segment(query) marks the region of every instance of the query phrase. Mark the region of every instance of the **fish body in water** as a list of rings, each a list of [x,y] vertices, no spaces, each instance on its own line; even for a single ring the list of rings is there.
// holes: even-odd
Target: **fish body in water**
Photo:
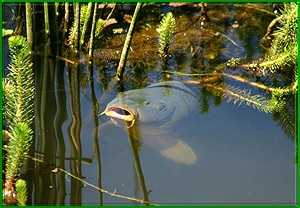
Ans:
[[[162,155],[176,162],[190,165],[195,163],[197,158],[196,155],[190,146],[181,140],[171,136],[171,133],[181,125],[184,120],[193,110],[197,102],[196,97],[192,91],[183,84],[177,81],[166,81],[151,85],[145,88],[126,91],[118,94],[107,106],[105,110],[102,114],[105,114],[111,118],[111,120],[115,125],[125,129],[124,120],[128,123],[127,128],[138,128],[144,144],[158,148]]]

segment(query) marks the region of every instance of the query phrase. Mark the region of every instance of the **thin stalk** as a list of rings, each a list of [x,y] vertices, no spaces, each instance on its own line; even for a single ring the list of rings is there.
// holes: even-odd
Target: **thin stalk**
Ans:
[[[116,7],[116,3],[115,3],[111,11],[107,17],[106,20],[110,20],[109,19],[113,13]],[[107,4],[106,5],[107,7]]]
[[[55,2],[55,12],[57,15],[59,8],[59,2]]]
[[[33,42],[33,24],[32,20],[33,22],[32,13],[32,7],[30,2],[26,2],[25,4],[26,12],[26,26],[27,40],[28,44],[29,42],[30,50],[32,50]]]
[[[285,16],[282,15],[272,20],[267,29],[267,33],[266,34],[263,38],[266,38],[271,34],[272,30],[276,24],[278,22]]]
[[[33,38],[33,46],[34,46],[36,45],[38,41],[37,42],[38,37],[37,39],[38,36],[36,32],[36,23],[35,25],[36,21],[36,16],[34,15],[33,14],[37,13],[36,12],[36,4],[34,3],[31,4],[32,8],[32,19],[33,26],[32,24]]]
[[[80,7],[79,2],[76,2],[75,5],[75,13],[74,17],[75,23],[75,35],[74,46],[76,52],[78,50],[79,42],[79,38],[80,22]]]
[[[224,34],[223,34],[220,32],[215,31],[211,30],[210,33],[214,35],[216,34],[220,34],[218,35],[222,36],[227,39],[234,45],[239,48],[243,51],[245,50],[240,46],[233,40],[229,37]]]
[[[95,34],[96,22],[96,17],[98,4],[99,3],[95,2],[94,9],[93,18],[91,32],[90,42],[89,53],[90,60],[93,59],[93,50],[94,38]]]
[[[69,17],[70,13],[69,8],[70,10],[70,6],[68,2],[66,2],[65,5],[65,10],[64,23],[63,38],[64,39],[66,34],[68,33],[69,21]]]
[[[263,89],[267,91],[279,91],[283,93],[285,93],[292,92],[296,90],[298,86],[298,82],[296,80],[290,87],[284,88],[277,88],[269,87],[263,84],[255,83],[257,82],[252,82],[246,79],[233,75],[225,73],[212,73],[194,74],[189,74],[178,72],[173,72],[167,71],[166,73],[179,75],[182,76],[215,76],[219,75],[221,76],[225,76],[229,78],[233,79],[240,82],[246,83],[250,85],[258,88]],[[196,84],[200,84],[201,82],[201,80],[197,82],[193,82]]]
[[[243,7],[259,11],[263,13],[267,13],[267,14],[275,16],[273,15],[276,15],[272,12],[265,9],[263,9],[259,7],[256,5],[248,3],[247,4],[243,3],[236,3],[238,4],[234,4],[233,6],[238,7]]]
[[[48,3],[46,2],[44,2],[44,12],[45,28],[45,37],[47,40],[50,36],[50,32],[49,19]]]
[[[90,183],[85,181],[85,180],[80,177],[78,177],[61,168],[57,167],[58,170],[75,179],[83,183],[83,184],[91,187],[102,192],[103,193],[107,194],[113,197],[115,197],[132,201],[143,203],[146,201],[132,197],[124,196],[125,195],[116,194],[116,192],[110,192],[106,190],[96,186]],[[37,162],[42,163],[49,165],[45,161],[32,157],[28,155],[25,156],[30,159]],[[157,206],[159,204],[152,204],[150,205],[155,205]]]
[[[55,13],[54,15],[55,17],[54,27],[55,37],[55,42],[58,41],[58,36],[59,32],[58,31],[59,27],[58,25],[58,21],[57,17],[58,19],[59,9],[59,2],[55,2],[55,11],[54,9]]]
[[[294,91],[295,88],[297,88],[297,82],[293,83],[294,84],[290,87],[284,88],[285,89],[279,88],[277,88],[269,87],[263,84],[261,84],[254,82],[250,82],[249,80],[236,76],[230,74],[224,73],[225,74],[221,74],[227,77],[235,80],[241,82],[246,83],[252,86],[263,89],[269,91],[279,91],[284,93],[285,92],[290,92]]]
[[[119,64],[117,70],[117,72],[115,78],[117,81],[121,81],[123,77],[123,75],[125,68],[125,64],[128,53],[128,51],[130,47],[130,45],[132,38],[134,30],[134,25],[135,27],[137,17],[142,3],[140,2],[138,2],[135,9],[131,24],[130,25],[126,38],[122,52]]]

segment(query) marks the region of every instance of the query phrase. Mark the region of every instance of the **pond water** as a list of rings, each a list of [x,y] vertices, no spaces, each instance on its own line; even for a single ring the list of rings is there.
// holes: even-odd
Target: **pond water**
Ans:
[[[198,4],[181,6],[168,4],[147,6],[143,6],[129,52],[123,84],[125,91],[144,88],[152,84],[168,80],[175,80],[185,84],[198,99],[192,112],[174,126],[173,130],[162,136],[166,148],[173,146],[172,139],[184,142],[195,154],[196,160],[190,164],[182,163],[162,155],[157,145],[157,137],[151,145],[151,138],[143,137],[138,151],[132,150],[126,131],[110,123],[110,118],[104,114],[99,115],[118,93],[114,78],[129,23],[124,22],[107,30],[106,39],[98,42],[94,54],[94,63],[90,65],[86,53],[72,54],[66,46],[53,43],[41,43],[37,45],[38,54],[34,57],[35,85],[36,90],[35,97],[34,143],[31,154],[45,163],[28,160],[23,176],[28,183],[29,196],[28,205],[142,205],[141,202],[120,198],[115,194],[140,199],[148,197],[150,203],[160,205],[284,205],[294,205],[296,200],[296,176],[294,131],[295,121],[295,96],[286,97],[287,105],[280,113],[265,113],[244,104],[228,102],[228,98],[206,86],[223,84],[267,97],[267,93],[263,90],[224,76],[183,76],[172,72],[207,74],[223,69],[226,73],[242,77],[250,81],[275,86],[287,86],[293,77],[287,73],[275,82],[275,78],[270,75],[263,77],[241,67],[226,66],[228,60],[236,60],[240,57],[245,64],[259,59],[266,50],[259,44],[264,35],[269,24],[275,17],[272,13],[272,4],[264,4],[253,6],[207,3],[205,15],[200,14],[201,8]],[[175,17],[177,26],[170,52],[172,56],[165,66],[158,54],[157,26],[163,15],[171,11]],[[80,59],[80,64],[76,65],[56,57],[64,57],[70,60]],[[125,5],[123,11],[133,14],[134,5]],[[4,66],[9,62],[8,48],[4,48]],[[108,32],[121,27],[125,31],[114,35]],[[90,184],[105,190],[113,194],[102,193]],[[186,152],[173,153],[179,157]],[[67,174],[56,167],[65,170],[73,176]],[[191,84],[200,80],[200,84]],[[163,69],[170,72],[164,74]],[[178,105],[183,101],[178,99]],[[152,95],[154,100],[159,98]],[[153,127],[153,132],[158,130]]]

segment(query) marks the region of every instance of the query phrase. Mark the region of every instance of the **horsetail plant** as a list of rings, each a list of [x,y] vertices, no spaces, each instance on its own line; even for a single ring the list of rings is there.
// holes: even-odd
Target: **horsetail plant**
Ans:
[[[4,100],[3,105],[5,122],[9,129],[8,133],[9,141],[7,148],[5,174],[5,189],[4,198],[7,203],[13,201],[16,195],[15,188],[14,188],[16,179],[18,176],[23,163],[24,163],[26,154],[28,154],[30,146],[32,142],[32,132],[30,125],[33,120],[33,108],[34,88],[34,84],[32,68],[32,63],[30,59],[30,45],[23,36],[13,36],[8,39],[11,61],[8,67],[9,71],[8,77],[3,79],[2,86]]]
[[[159,52],[160,56],[165,60],[167,60],[170,54],[170,44],[171,46],[173,36],[174,36],[176,25],[175,19],[172,13],[170,12],[166,14],[161,21],[159,27],[156,29],[159,34],[158,40],[160,45]]]

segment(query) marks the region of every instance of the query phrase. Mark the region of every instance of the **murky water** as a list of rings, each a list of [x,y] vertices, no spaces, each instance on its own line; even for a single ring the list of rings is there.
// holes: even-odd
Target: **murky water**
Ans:
[[[200,84],[188,84],[199,100],[192,114],[178,124],[169,135],[181,140],[193,149],[197,159],[193,165],[182,164],[162,156],[155,146],[143,144],[138,153],[138,163],[131,149],[126,131],[107,123],[111,120],[105,115],[98,116],[118,93],[113,79],[126,33],[111,36],[96,49],[93,65],[89,65],[85,54],[78,55],[81,61],[77,66],[54,57],[66,57],[71,60],[76,59],[64,46],[52,44],[40,44],[40,54],[35,57],[35,75],[36,91],[35,102],[34,145],[32,155],[46,163],[29,161],[23,177],[29,182],[29,205],[138,205],[142,203],[117,197],[115,194],[141,199],[147,195],[150,203],[162,205],[183,205],[274,204],[294,204],[296,199],[295,150],[295,144],[291,135],[294,129],[284,128],[280,116],[293,115],[295,106],[293,96],[287,98],[287,106],[281,114],[260,112],[256,109],[243,105],[239,106],[222,98]],[[259,59],[264,50],[259,44],[266,31],[267,26],[275,16],[262,11],[230,4],[207,4],[206,16],[199,15],[200,7],[187,7],[153,6],[143,8],[141,20],[134,35],[124,77],[124,90],[139,89],[160,81],[170,79],[185,83],[200,80],[198,78],[173,74],[167,75],[162,72],[163,64],[156,50],[158,46],[156,28],[162,14],[172,11],[176,19],[177,27],[171,49],[172,57],[166,67],[170,72],[195,73],[209,73],[232,58],[241,58],[248,62]],[[264,91],[225,77],[207,82],[216,85],[220,82],[266,96]],[[245,77],[252,81],[260,80],[243,68],[225,68],[228,73]],[[72,176],[60,171],[56,172],[56,166],[70,172]],[[90,184],[110,192],[113,196],[106,193],[102,193]],[[272,12],[271,5],[259,5],[264,9]],[[87,184],[75,178],[84,179]],[[8,57],[5,49],[4,58]],[[4,64],[10,59],[5,59]]]

